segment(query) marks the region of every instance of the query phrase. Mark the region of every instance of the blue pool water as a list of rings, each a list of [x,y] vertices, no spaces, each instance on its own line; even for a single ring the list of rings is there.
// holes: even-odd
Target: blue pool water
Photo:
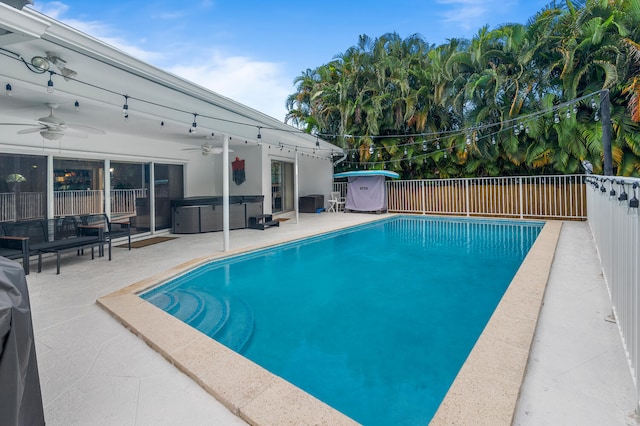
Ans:
[[[206,264],[142,295],[146,299],[365,425],[428,424],[542,227],[543,223],[411,217],[401,216],[352,229]]]

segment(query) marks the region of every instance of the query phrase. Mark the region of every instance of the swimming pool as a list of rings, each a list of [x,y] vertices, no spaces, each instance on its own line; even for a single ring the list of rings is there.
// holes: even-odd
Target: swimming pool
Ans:
[[[142,296],[234,348],[245,356],[364,424],[426,423],[432,416],[541,228],[542,223],[400,217],[349,230],[212,263],[182,276]]]

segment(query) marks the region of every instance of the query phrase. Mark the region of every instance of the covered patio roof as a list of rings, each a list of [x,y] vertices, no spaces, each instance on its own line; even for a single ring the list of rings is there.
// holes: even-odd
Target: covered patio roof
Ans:
[[[0,121],[4,135],[9,134],[6,128],[11,127],[11,134],[38,124],[37,119],[49,115],[48,103],[56,104],[55,116],[63,119],[68,123],[102,129],[106,134],[89,134],[89,140],[106,140],[124,134],[145,141],[178,143],[193,147],[201,146],[205,141],[215,146],[222,146],[222,135],[228,136],[230,146],[263,143],[292,149],[326,158],[341,152],[340,148],[304,133],[273,118],[195,84],[143,62],[109,45],[29,8],[22,10],[0,3],[0,81],[3,99],[0,103]],[[25,149],[32,147],[42,149],[43,139],[37,132],[1,139],[0,144],[6,147],[16,146]],[[49,69],[43,72],[31,63],[35,57],[48,58]],[[140,155],[154,158],[148,144],[141,144]],[[129,118],[125,122],[122,112],[125,102],[129,108]],[[195,135],[188,133],[195,116],[197,131]],[[65,79],[63,68],[72,70],[77,74]],[[53,84],[54,93],[46,92],[50,78]],[[58,58],[65,62],[57,64],[50,58]],[[5,85],[10,85],[12,91],[5,93]],[[99,145],[89,150],[100,152]],[[76,100],[80,110],[75,110]],[[176,150],[177,160],[181,150]]]

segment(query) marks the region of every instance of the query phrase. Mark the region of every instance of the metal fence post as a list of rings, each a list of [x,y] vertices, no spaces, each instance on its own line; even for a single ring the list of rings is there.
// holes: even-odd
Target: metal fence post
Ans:
[[[519,203],[520,217],[521,219],[524,217],[524,213],[523,194],[523,190],[522,177],[518,177],[519,191]]]
[[[466,207],[465,205],[466,212],[466,216],[470,216],[470,203],[469,184],[469,179],[467,178],[465,178],[465,195],[466,201],[465,199]]]

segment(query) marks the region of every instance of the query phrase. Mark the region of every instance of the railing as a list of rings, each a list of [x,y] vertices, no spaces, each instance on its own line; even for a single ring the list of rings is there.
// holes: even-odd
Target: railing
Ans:
[[[452,215],[533,218],[576,219],[586,219],[586,206],[583,181],[584,176],[580,175],[560,176],[512,177],[394,181],[387,182],[388,210],[393,212]]]
[[[598,176],[589,176],[587,180],[587,190],[588,222],[592,231],[599,254],[603,272],[610,296],[617,325],[620,331],[636,389],[636,395],[640,395],[640,269],[640,217],[637,198],[640,194],[640,179],[609,178]]]
[[[63,191],[54,191],[54,216],[58,217],[65,216],[103,213],[104,199],[104,191],[98,190],[67,190]]]
[[[568,219],[581,220],[586,218],[586,200],[582,174],[561,176],[509,177],[391,181],[387,181],[388,208],[389,212],[406,213],[502,217]],[[346,194],[346,183],[334,183],[333,190]]]
[[[120,215],[127,214],[132,215],[136,213],[136,199],[141,198],[147,198],[147,189],[137,188],[139,189],[119,189],[111,191],[111,215],[116,214]]]
[[[11,192],[12,193],[0,193],[0,222],[11,221],[15,221],[16,219],[15,197],[15,193]]]
[[[19,192],[19,207],[20,205],[19,214],[19,219],[24,220],[43,218],[45,214],[45,192]]]
[[[44,193],[40,192],[19,192],[18,205],[16,209],[16,193],[0,193],[0,222],[34,219],[39,218],[44,218],[45,213],[44,206]]]
[[[104,191],[98,190],[74,190],[70,191],[54,191],[54,213],[56,217],[72,215],[104,213]],[[137,198],[146,198],[147,194],[147,189],[117,189],[111,191],[111,214],[135,214],[135,202]]]

